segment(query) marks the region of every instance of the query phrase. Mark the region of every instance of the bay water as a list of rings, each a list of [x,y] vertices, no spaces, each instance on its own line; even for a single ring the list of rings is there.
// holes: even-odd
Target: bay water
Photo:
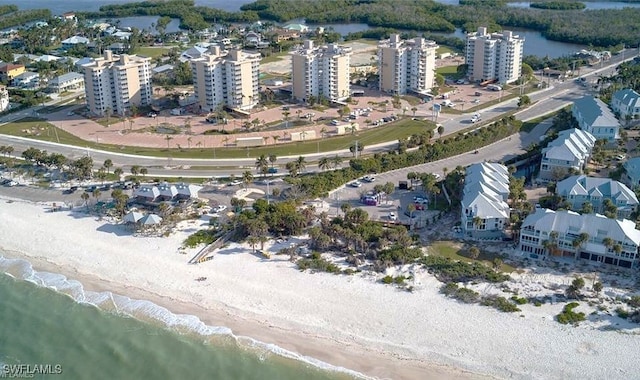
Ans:
[[[225,327],[206,326],[195,316],[177,315],[148,301],[134,300],[107,292],[100,293],[85,291],[80,283],[57,274],[34,271],[30,264],[24,260],[3,258],[0,251],[0,379],[18,366],[48,366],[54,374],[34,374],[36,379],[246,379],[351,379],[361,376],[348,370],[340,371],[311,358],[300,357],[277,347],[234,335]]]

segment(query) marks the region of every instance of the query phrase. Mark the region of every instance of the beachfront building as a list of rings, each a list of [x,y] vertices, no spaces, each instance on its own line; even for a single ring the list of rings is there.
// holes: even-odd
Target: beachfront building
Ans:
[[[588,95],[574,101],[572,108],[572,113],[581,130],[591,133],[597,140],[603,139],[612,142],[619,138],[619,131],[620,125],[617,119],[606,103],[599,99]]]
[[[565,256],[594,261],[621,267],[631,268],[637,266],[640,243],[640,231],[635,228],[635,222],[627,219],[613,219],[597,214],[587,214],[583,215],[570,211],[554,211],[546,209],[539,209],[534,213],[528,216],[523,222],[520,232],[519,250],[535,258],[542,256]]]
[[[143,202],[156,203],[164,201],[177,201],[198,198],[198,194],[202,187],[197,185],[184,183],[171,184],[167,183],[162,183],[158,185],[143,185],[137,188],[133,192],[132,197],[139,202]]]
[[[622,120],[629,121],[640,117],[640,94],[631,89],[622,89],[624,90],[619,90],[613,93],[611,102],[611,106],[614,112],[619,115],[619,119]]]
[[[74,72],[70,72],[58,76],[49,81],[48,85],[48,89],[52,92],[56,93],[60,93],[68,91],[73,91],[84,90],[84,75],[79,73]]]
[[[342,102],[350,96],[350,63],[351,49],[337,44],[329,44],[325,46],[315,47],[313,41],[307,39],[301,47],[291,52],[292,64],[292,95],[294,99],[308,103],[310,98],[326,98],[333,102]]]
[[[510,209],[507,203],[509,195],[509,185],[510,177],[507,167],[501,164],[485,162],[469,166],[466,171],[465,182],[461,204],[461,226],[463,234],[467,237],[486,239],[493,239],[502,237],[509,221],[510,215]]]
[[[252,108],[259,102],[259,71],[260,53],[251,53],[238,50],[223,50],[217,45],[212,45],[202,57],[191,60],[195,98],[202,112],[213,112],[221,106],[238,111],[244,111]]]
[[[103,57],[96,59],[92,62],[83,66],[86,98],[89,110],[93,115],[103,116],[109,113],[124,116],[130,111],[133,104],[137,107],[151,105],[152,98],[150,58],[133,55],[114,55],[111,50],[105,50]]]
[[[488,33],[486,27],[479,27],[477,31],[468,34],[466,40],[466,51],[465,55],[467,67],[467,73],[468,77],[471,81],[482,82],[490,81],[505,84],[511,83],[517,81],[521,75],[523,52],[525,38],[514,34],[512,31],[504,31],[501,33]]]
[[[552,141],[542,150],[542,154],[539,178],[542,181],[557,181],[565,178],[572,173],[581,173],[588,162],[596,140],[594,136],[587,132],[575,128],[561,131],[556,139]]]
[[[85,46],[91,41],[87,38],[82,36],[73,36],[61,41],[63,51],[64,50],[66,50],[71,49],[79,45],[83,45]]]
[[[396,95],[402,95],[412,92],[420,94],[428,94],[434,86],[435,70],[435,59],[438,46],[435,42],[421,38],[416,38],[409,40],[401,40],[399,34],[392,34],[389,40],[379,41],[377,50],[379,81],[379,90]]]
[[[597,213],[604,213],[607,198],[617,209],[617,217],[622,218],[629,217],[631,213],[635,211],[638,205],[638,199],[634,192],[630,190],[627,186],[617,181],[607,178],[602,178],[590,177],[583,175],[575,175],[558,182],[556,186],[556,194],[560,196],[570,204],[573,210],[580,210],[584,203],[590,203],[593,207],[593,211]]]

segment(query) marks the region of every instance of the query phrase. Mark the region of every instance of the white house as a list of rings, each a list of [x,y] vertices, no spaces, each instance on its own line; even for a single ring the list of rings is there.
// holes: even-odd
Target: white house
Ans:
[[[48,88],[53,92],[58,93],[69,91],[84,90],[84,75],[79,73],[74,72],[70,72],[56,77],[51,80],[48,84]]]
[[[509,194],[509,176],[508,169],[503,165],[495,163],[481,163],[469,166],[466,171],[465,182],[461,204],[461,226],[464,236],[478,238],[498,238],[502,236],[510,218],[510,209],[507,201]]]
[[[640,244],[640,231],[635,228],[635,222],[625,219],[621,220],[607,218],[598,214],[589,214],[583,215],[570,211],[555,211],[544,209],[538,209],[535,213],[528,216],[524,221],[521,228],[519,246],[520,251],[536,258],[540,256],[566,256],[589,260],[629,268],[636,266]]]
[[[82,36],[73,36],[61,41],[62,47],[64,50],[70,49],[76,46],[77,45],[85,45],[85,46],[91,41],[87,38]]]
[[[573,210],[577,210],[581,209],[584,203],[590,203],[593,207],[594,212],[601,213],[605,211],[603,206],[605,199],[611,200],[618,210],[618,217],[627,217],[638,207],[638,200],[634,192],[620,182],[607,178],[588,177],[584,175],[575,175],[557,183],[556,188],[556,194],[562,197],[571,204]]]
[[[13,78],[12,83],[13,87],[30,88],[34,88],[39,86],[39,73],[26,71]]]
[[[620,126],[619,122],[613,113],[606,104],[601,100],[592,96],[585,96],[573,102],[572,112],[574,117],[577,121],[580,129],[590,133],[598,140],[603,139],[609,141],[613,141],[619,138],[619,130]]]
[[[556,139],[549,143],[547,147],[542,150],[542,155],[539,179],[543,181],[558,180],[565,178],[571,172],[581,172],[585,165],[587,164],[596,140],[594,136],[587,132],[577,129],[572,129],[561,131]]]
[[[640,94],[631,89],[622,89],[624,90],[619,90],[613,93],[611,102],[611,106],[614,112],[618,114],[620,119],[624,121],[634,119],[640,118]]]

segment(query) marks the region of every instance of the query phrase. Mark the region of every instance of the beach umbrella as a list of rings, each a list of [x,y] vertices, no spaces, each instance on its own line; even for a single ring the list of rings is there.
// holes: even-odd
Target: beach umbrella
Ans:
[[[161,223],[162,219],[161,217],[155,214],[148,214],[138,221],[143,225],[153,225]]]
[[[123,221],[127,223],[135,223],[142,219],[144,216],[141,212],[132,211],[128,213],[123,217]]]

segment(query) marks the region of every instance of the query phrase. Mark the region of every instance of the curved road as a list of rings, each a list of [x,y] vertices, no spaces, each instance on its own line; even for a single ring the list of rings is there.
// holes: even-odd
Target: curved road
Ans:
[[[46,142],[5,135],[0,135],[0,145],[12,145],[18,157],[26,148],[32,147],[62,154],[72,159],[90,155],[98,167],[107,159],[111,159],[115,165],[127,169],[134,165],[147,167],[150,176],[193,177],[227,176],[231,174],[239,174],[246,170],[254,169],[255,158],[229,159],[192,159],[140,156],[129,155]],[[573,81],[555,82],[548,88],[529,95],[533,105],[516,113],[517,118],[524,121],[544,115],[563,107],[588,93],[587,88]],[[515,152],[522,149],[520,137],[497,142],[498,148],[485,147],[476,159],[481,161],[485,159],[501,159],[504,152]],[[454,115],[441,114],[438,121],[445,127],[445,135],[454,134],[471,126],[470,114]],[[483,121],[499,118],[502,114],[516,110],[518,98],[501,103],[481,111]],[[622,60],[620,56],[616,56],[601,68],[583,70],[587,82],[594,82],[598,75],[609,75]],[[365,147],[365,154],[388,151],[396,146],[398,142],[388,142]],[[338,155],[349,158],[353,155],[347,150],[304,155],[308,161],[316,161],[319,157]],[[0,122],[7,122],[36,113],[41,107],[34,108],[5,116]],[[528,140],[535,142],[546,129],[535,129]],[[278,157],[278,165],[294,160],[299,156]],[[318,171],[316,164],[309,164],[306,171]],[[193,167],[212,167],[207,169],[189,169]],[[487,155],[495,150],[496,155]],[[448,167],[456,167],[451,162]]]

